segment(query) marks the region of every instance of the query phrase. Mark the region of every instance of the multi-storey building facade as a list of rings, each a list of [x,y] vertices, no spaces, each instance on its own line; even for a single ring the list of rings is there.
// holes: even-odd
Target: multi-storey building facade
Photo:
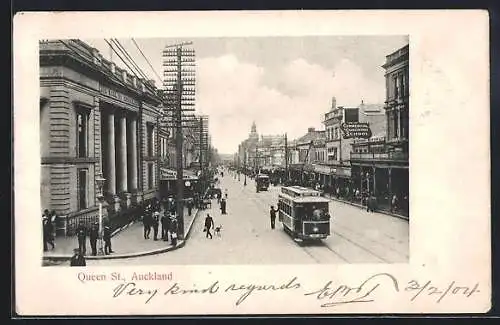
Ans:
[[[351,158],[356,181],[363,189],[370,192],[382,201],[390,199],[394,194],[398,197],[403,213],[408,213],[409,180],[408,170],[409,166],[408,162],[409,120],[408,116],[409,104],[409,46],[407,45],[386,56],[386,61],[384,65],[386,82],[385,121],[387,132],[386,137],[375,137],[367,141],[359,141],[353,144],[353,152]]]
[[[292,180],[293,183],[301,183],[305,185],[314,181],[315,181],[315,176],[314,169],[317,162],[318,164],[318,158],[322,157],[321,159],[326,158],[326,150],[325,146],[326,136],[326,132],[322,130],[317,130],[311,126],[305,135],[295,140],[293,146],[289,146],[289,155],[293,161],[293,163],[289,164],[289,174],[288,179]]]
[[[41,188],[42,208],[54,210],[60,215],[71,217],[96,214],[98,201],[98,190],[96,178],[101,175],[105,178],[104,195],[108,212],[119,211],[139,202],[158,196],[159,170],[157,147],[161,97],[151,81],[141,79],[128,73],[103,57],[97,50],[78,40],[40,41],[40,106]]]
[[[258,135],[255,122],[253,122],[251,127],[251,131],[249,134],[248,138],[241,142],[238,148],[238,155],[241,169],[246,169],[248,173],[248,171],[255,168],[256,148],[257,150],[259,139],[259,135]]]

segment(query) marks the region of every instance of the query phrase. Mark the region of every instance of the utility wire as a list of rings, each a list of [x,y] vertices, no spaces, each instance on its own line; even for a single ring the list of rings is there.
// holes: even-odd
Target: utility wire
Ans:
[[[125,57],[133,68],[135,69],[135,71],[131,69],[133,73],[137,76],[137,74],[141,76],[141,78],[145,78],[146,80],[148,79],[141,69],[139,68],[135,62],[117,39],[110,39],[111,41]]]
[[[140,78],[136,73],[122,57],[116,50],[112,47],[113,50],[122,61],[137,78]],[[146,82],[143,84],[150,90],[154,93],[156,93],[156,91],[150,87],[152,86],[150,85]],[[105,38],[105,40],[111,47],[111,43],[107,40]],[[147,81],[147,78],[146,79]]]
[[[144,58],[150,67],[153,72],[158,78],[161,82],[162,80],[162,79],[153,67],[149,60],[147,58],[142,51],[136,42],[134,38],[132,38],[132,40],[136,47]]]

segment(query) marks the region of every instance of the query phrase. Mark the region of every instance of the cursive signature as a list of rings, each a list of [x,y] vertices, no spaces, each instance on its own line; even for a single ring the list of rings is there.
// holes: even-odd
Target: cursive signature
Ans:
[[[389,273],[378,273],[364,280],[360,285],[354,286],[350,286],[345,284],[337,285],[333,285],[333,281],[328,281],[321,289],[303,294],[309,296],[315,296],[317,300],[328,300],[328,302],[322,304],[321,307],[332,307],[343,304],[374,302],[373,295],[376,289],[380,287],[383,279],[388,279],[390,284],[394,287],[395,291],[399,293],[399,287],[397,279]]]

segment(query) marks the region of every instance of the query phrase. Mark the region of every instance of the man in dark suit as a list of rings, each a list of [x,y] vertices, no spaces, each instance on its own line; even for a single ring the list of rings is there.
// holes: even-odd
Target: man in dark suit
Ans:
[[[74,254],[71,259],[70,262],[70,266],[86,266],[86,262],[84,257],[81,253],[79,248],[75,248],[74,250]]]
[[[169,216],[167,211],[166,210],[161,218],[161,222],[162,230],[161,232],[162,236],[161,235],[162,240],[167,241],[168,241],[168,235],[170,220],[170,216]]]
[[[280,209],[275,210],[274,207],[275,206],[271,206],[270,212],[271,228],[271,229],[275,229],[275,226],[276,214],[279,210]]]
[[[152,223],[154,234],[154,241],[157,241],[158,239],[159,221],[159,212],[155,211],[153,215],[153,219]]]
[[[80,221],[78,228],[76,230],[76,234],[78,241],[80,252],[84,257],[86,253],[86,242],[87,230],[83,221]]]
[[[112,250],[111,241],[111,229],[108,224],[104,228],[103,241],[104,239],[105,244],[104,251],[105,249],[105,254],[108,255],[115,252]]]
[[[90,237],[90,241],[92,253],[92,256],[96,256],[97,254],[97,244],[98,234],[99,230],[98,223],[94,223],[91,228],[89,236]]]

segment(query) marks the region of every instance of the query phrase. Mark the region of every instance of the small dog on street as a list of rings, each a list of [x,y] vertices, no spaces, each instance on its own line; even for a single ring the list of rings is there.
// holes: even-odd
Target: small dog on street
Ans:
[[[221,237],[222,225],[217,226],[219,227],[215,227],[214,232],[214,234],[218,236],[219,237]]]

